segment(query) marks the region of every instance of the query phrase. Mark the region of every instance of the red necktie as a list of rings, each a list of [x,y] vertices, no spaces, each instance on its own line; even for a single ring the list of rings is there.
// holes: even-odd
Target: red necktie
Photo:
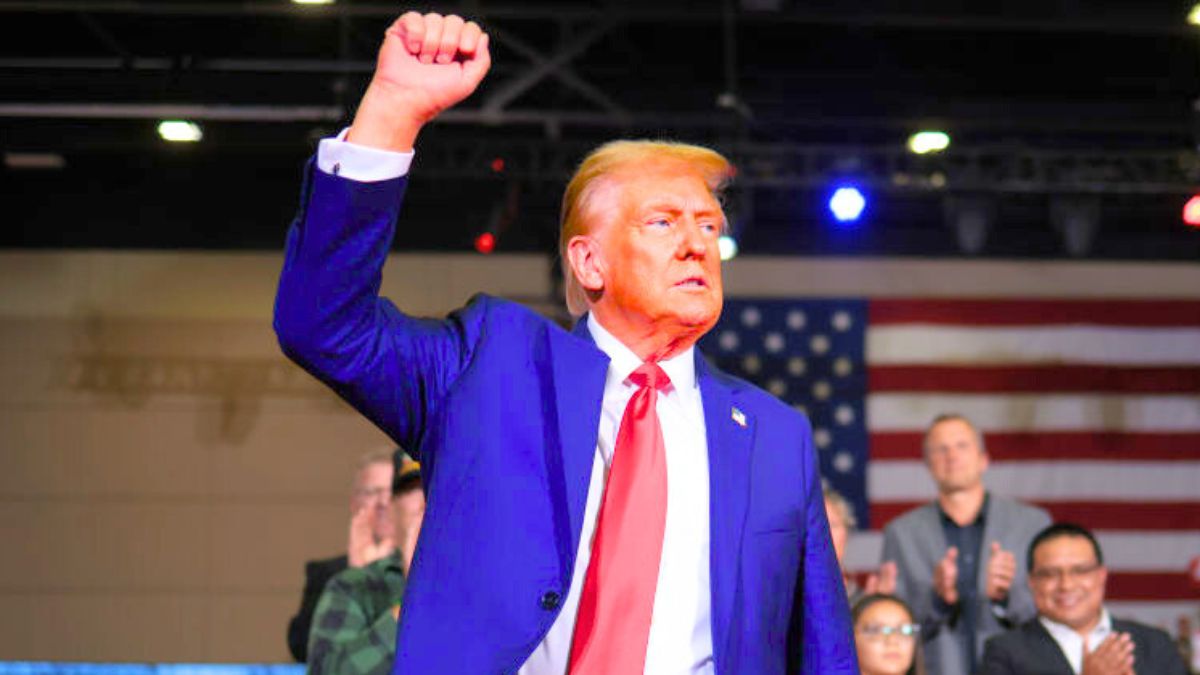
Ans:
[[[656,409],[657,393],[671,382],[658,365],[648,361],[632,373],[628,380],[639,387],[625,409],[617,436],[610,473],[601,504],[591,555],[580,602],[570,656],[569,675],[628,675],[643,672],[660,562],[667,504],[667,480],[665,447]]]

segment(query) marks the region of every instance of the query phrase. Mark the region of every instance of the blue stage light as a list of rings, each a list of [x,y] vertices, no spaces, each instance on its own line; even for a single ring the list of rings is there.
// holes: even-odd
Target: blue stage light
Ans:
[[[850,185],[844,185],[837,188],[833,193],[828,202],[829,210],[839,222],[846,223],[857,221],[865,210],[867,202],[864,193],[854,186]]]

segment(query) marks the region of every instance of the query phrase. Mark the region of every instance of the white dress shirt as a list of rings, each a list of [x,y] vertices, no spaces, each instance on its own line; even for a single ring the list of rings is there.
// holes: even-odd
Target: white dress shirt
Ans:
[[[1058,645],[1070,664],[1073,671],[1077,675],[1081,673],[1083,656],[1084,638],[1072,628],[1039,615],[1038,619]],[[1100,621],[1088,634],[1087,642],[1089,654],[1095,650],[1100,644],[1112,631],[1111,617],[1106,609],[1102,609]]]
[[[668,497],[664,538],[644,672],[650,674],[702,674],[713,673],[711,626],[709,519],[709,478],[704,416],[699,387],[695,377],[694,348],[659,364],[671,380],[671,387],[659,393],[656,407],[666,448]],[[637,387],[626,380],[643,362],[589,314],[588,328],[598,347],[610,357],[605,384],[597,444],[579,546],[569,592],[558,617],[545,638],[522,667],[517,675],[561,675],[566,672],[582,588],[586,575],[600,504],[614,451],[614,444],[624,410]]]
[[[709,474],[706,429],[700,390],[695,374],[694,349],[690,348],[683,353],[659,364],[671,380],[671,386],[658,394],[656,409],[662,430],[666,454],[668,495],[664,537],[644,672],[655,675],[704,675],[714,673],[711,625]],[[592,540],[620,422],[628,401],[638,388],[625,380],[643,361],[589,315],[588,328],[598,347],[610,358],[603,395],[600,425],[576,562],[568,595],[553,626],[519,671],[518,675],[565,675],[581,593],[591,555]],[[316,164],[321,171],[361,182],[383,181],[406,175],[415,153],[396,153],[345,142],[346,129],[337,138],[320,141]]]

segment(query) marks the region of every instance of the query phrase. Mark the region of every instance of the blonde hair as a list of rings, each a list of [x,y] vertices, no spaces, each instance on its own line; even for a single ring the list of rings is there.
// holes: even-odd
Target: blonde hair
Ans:
[[[854,531],[857,527],[857,520],[853,508],[845,497],[834,489],[823,477],[822,480],[822,488],[824,501],[828,502],[840,514],[848,532]]]
[[[604,144],[592,151],[582,161],[569,182],[564,193],[560,216],[559,252],[564,278],[564,287],[568,309],[573,316],[581,316],[587,309],[587,299],[585,291],[576,279],[567,256],[567,247],[572,237],[587,233],[586,210],[598,179],[607,177],[626,167],[656,160],[676,161],[685,164],[698,173],[710,190],[718,196],[735,172],[732,164],[718,152],[702,146],[668,141],[634,140],[616,140]]]
[[[955,412],[947,412],[937,415],[926,428],[922,444],[924,453],[928,456],[929,450],[928,444],[930,435],[935,427],[946,422],[960,422],[966,425],[974,435],[981,453],[986,453],[986,447],[983,435],[979,428],[970,420],[962,414]]]
[[[355,475],[371,465],[379,463],[393,464],[393,455],[398,448],[395,447],[373,449],[361,455],[358,459],[355,466]]]

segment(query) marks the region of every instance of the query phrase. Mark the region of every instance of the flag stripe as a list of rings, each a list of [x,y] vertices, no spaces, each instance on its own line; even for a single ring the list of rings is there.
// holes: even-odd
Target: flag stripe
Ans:
[[[1178,573],[1120,573],[1110,572],[1107,580],[1106,597],[1123,600],[1168,600],[1182,598],[1200,598],[1200,589],[1191,586],[1189,576],[1186,572]]]
[[[890,365],[869,367],[867,388],[873,393],[898,391],[984,393],[1000,391],[1020,393],[1054,392],[1137,393],[1156,394],[1200,392],[1200,367],[1106,367],[1050,365],[1042,366],[981,366]]]
[[[866,357],[869,366],[886,365],[945,365],[1092,364],[1136,366],[1167,366],[1200,365],[1200,328],[1160,328],[1152,329],[1064,326],[997,328],[908,324],[888,327],[871,327],[866,338]]]
[[[1114,617],[1123,619],[1140,621],[1149,625],[1156,626],[1175,634],[1178,627],[1178,619],[1183,616],[1193,616],[1195,611],[1195,600],[1179,600],[1148,602],[1143,602],[1112,600],[1106,600],[1105,604]]]
[[[1200,501],[1176,501],[1148,503],[1097,501],[1048,501],[1035,499],[1030,502],[1048,510],[1055,521],[1078,523],[1092,529],[1165,531],[1176,530],[1193,530],[1200,527]],[[870,508],[870,522],[873,527],[882,527],[898,516],[929,501],[925,499],[918,501],[872,501]]]
[[[1145,532],[1133,533],[1117,530],[1098,530],[1094,532],[1103,551],[1105,563],[1110,570],[1122,572],[1160,572],[1179,573],[1185,570],[1189,560],[1200,553],[1200,529],[1169,532]],[[844,563],[848,570],[874,570],[882,559],[883,534],[881,530],[855,532],[848,543]],[[1013,551],[1020,566],[1025,566],[1025,551]],[[1154,551],[1154,555],[1147,555],[1146,551]]]
[[[991,464],[984,479],[990,489],[1005,496],[1025,500],[1062,501],[1087,500],[1102,496],[1108,501],[1131,502],[1193,501],[1200,498],[1200,462],[1143,462],[1134,464],[1125,462],[1087,461],[1067,463],[1052,461],[1023,461]],[[893,460],[889,461],[872,461],[867,467],[867,488],[874,501],[907,501],[915,499],[932,499],[937,493],[924,461]],[[1086,474],[1088,481],[1079,480]]]
[[[983,431],[1083,431],[1200,432],[1200,396],[1068,395],[1040,394],[912,394],[888,393],[867,396],[867,424],[871,431],[909,431],[921,429],[933,418],[948,411],[955,411],[964,415]]]
[[[1013,432],[989,432],[985,439],[987,451],[993,461],[1028,460],[1058,460],[1063,461],[1096,460],[1140,462],[1150,460],[1200,460],[1200,433],[1163,434],[1159,433],[1085,432],[1057,432],[1044,431],[1035,433]],[[870,454],[872,460],[923,460],[924,432],[905,431],[901,432],[878,432],[870,434]]]
[[[1141,601],[1174,600],[1185,598],[1193,598],[1200,599],[1200,590],[1191,587],[1187,573],[1123,573],[1109,571],[1105,593],[1106,599],[1122,601]],[[864,583],[871,570],[851,571],[851,574],[859,584]]]
[[[1127,326],[1200,326],[1200,301],[1093,300],[1037,300],[887,299],[871,301],[869,308],[869,321],[872,326],[903,323],[934,323],[956,325],[981,325],[990,326],[1056,324],[1095,324]]]

